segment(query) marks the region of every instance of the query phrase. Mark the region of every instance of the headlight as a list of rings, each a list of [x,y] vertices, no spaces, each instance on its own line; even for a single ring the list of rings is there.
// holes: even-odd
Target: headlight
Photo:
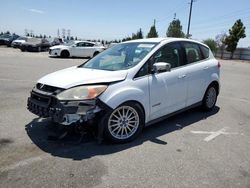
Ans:
[[[60,100],[79,100],[92,99],[98,96],[103,92],[106,90],[107,86],[105,85],[93,85],[91,86],[81,86],[73,88],[66,90],[61,93],[58,94],[57,97]]]
[[[54,48],[56,49],[51,49],[54,50],[60,50],[60,48]]]

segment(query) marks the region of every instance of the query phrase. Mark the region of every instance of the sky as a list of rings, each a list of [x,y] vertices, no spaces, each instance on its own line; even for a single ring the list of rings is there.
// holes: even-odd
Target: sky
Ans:
[[[46,34],[46,35],[57,36],[57,30],[70,29],[72,36],[85,39],[100,39],[109,40],[120,39],[130,36],[141,28],[145,36],[149,31],[154,19],[156,19],[156,29],[161,37],[165,37],[167,29],[176,12],[176,18],[180,19],[185,34],[187,30],[189,10],[191,0],[102,0],[17,0],[0,0],[1,5],[0,18],[0,31],[7,31],[14,32],[20,35],[24,35],[25,29],[32,30],[35,35]],[[246,38],[240,40],[238,47],[250,47],[250,0],[194,0],[190,29],[193,39],[201,41],[208,38],[215,38],[216,35],[229,30],[237,19],[241,19],[246,27]]]

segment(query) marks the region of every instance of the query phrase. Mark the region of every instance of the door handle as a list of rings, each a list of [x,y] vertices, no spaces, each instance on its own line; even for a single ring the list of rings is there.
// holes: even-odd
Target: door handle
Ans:
[[[178,78],[181,79],[185,78],[187,76],[185,75],[179,75]]]
[[[210,67],[207,66],[202,69],[205,70],[206,70]]]

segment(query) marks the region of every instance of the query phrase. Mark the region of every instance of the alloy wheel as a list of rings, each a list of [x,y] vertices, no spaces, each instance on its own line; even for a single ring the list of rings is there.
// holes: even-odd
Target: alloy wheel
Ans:
[[[118,139],[122,140],[127,139],[134,135],[137,130],[139,126],[139,116],[136,110],[133,108],[129,106],[122,106],[113,111],[109,118],[108,123],[108,129],[111,135],[117,139]]]

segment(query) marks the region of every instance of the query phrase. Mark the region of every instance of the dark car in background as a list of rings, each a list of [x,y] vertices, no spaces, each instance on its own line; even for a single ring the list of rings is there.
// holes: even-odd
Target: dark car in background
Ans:
[[[32,38],[30,37],[21,36],[19,37],[15,40],[12,41],[11,46],[15,48],[19,48],[23,43],[27,42],[28,38]]]
[[[20,47],[20,50],[23,51],[35,52],[48,51],[49,49],[50,46],[51,48],[51,44],[47,39],[41,38],[29,38],[28,37],[27,42],[23,43]]]
[[[0,36],[0,45],[7,45],[9,48],[11,45],[12,41],[16,40],[19,36],[20,35],[12,34],[4,34]]]

